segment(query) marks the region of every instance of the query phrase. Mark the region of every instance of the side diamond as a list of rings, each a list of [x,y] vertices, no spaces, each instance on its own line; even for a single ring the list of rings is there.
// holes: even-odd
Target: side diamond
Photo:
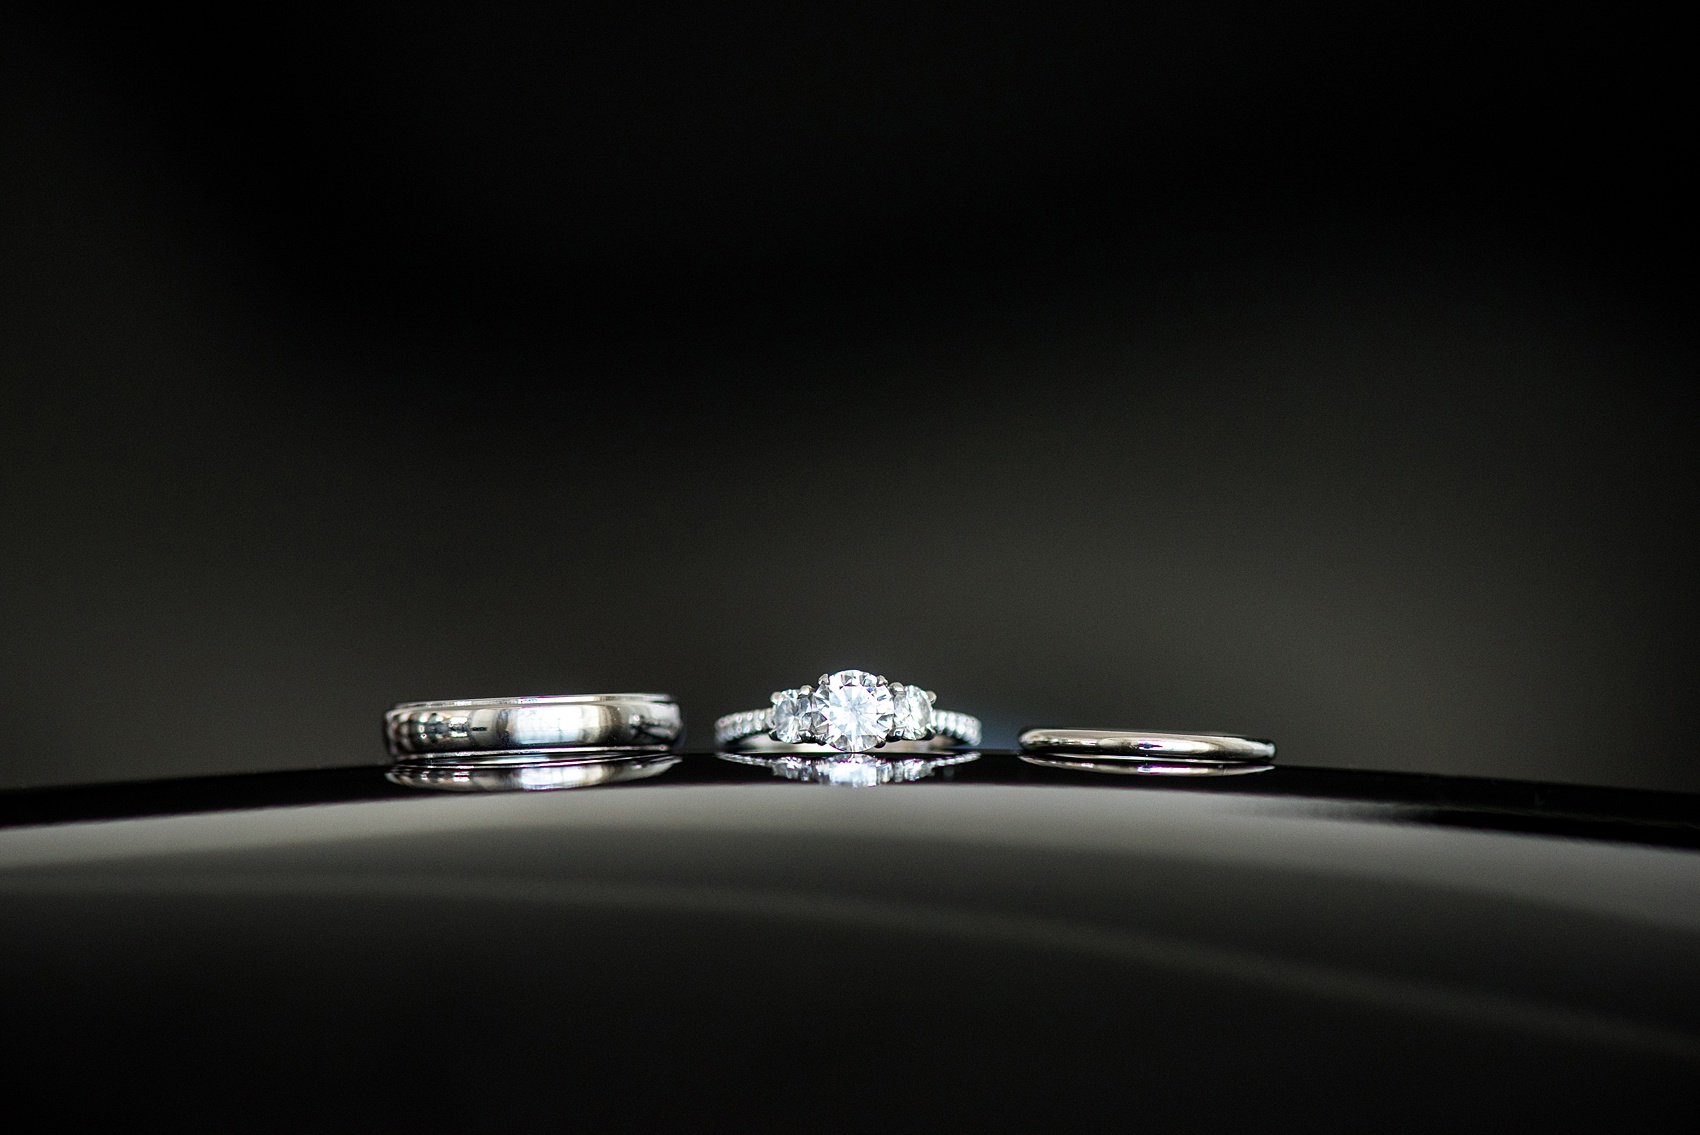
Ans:
[[[932,735],[932,701],[927,691],[915,686],[902,686],[894,682],[892,688],[896,700],[895,723],[895,735],[906,740],[924,740]]]
[[[813,708],[810,688],[806,686],[796,689],[777,692],[771,698],[773,704],[769,714],[769,730],[773,739],[782,743],[794,744],[808,740],[813,727]]]

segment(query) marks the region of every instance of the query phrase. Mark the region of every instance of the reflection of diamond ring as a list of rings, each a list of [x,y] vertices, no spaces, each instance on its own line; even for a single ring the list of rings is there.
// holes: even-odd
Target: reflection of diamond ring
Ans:
[[[716,745],[763,748],[766,741],[785,746],[824,745],[844,752],[863,752],[893,743],[923,743],[904,747],[944,748],[959,742],[971,746],[980,744],[980,722],[970,715],[934,709],[934,693],[860,671],[848,670],[821,676],[817,686],[776,691],[771,697],[772,708],[728,715],[716,722]]]
[[[917,756],[890,760],[863,754],[850,754],[818,759],[806,754],[761,756],[722,752],[719,759],[768,768],[778,777],[802,782],[851,787],[870,787],[887,784],[912,782],[931,777],[936,769],[978,760],[980,753],[971,751],[932,757]]]

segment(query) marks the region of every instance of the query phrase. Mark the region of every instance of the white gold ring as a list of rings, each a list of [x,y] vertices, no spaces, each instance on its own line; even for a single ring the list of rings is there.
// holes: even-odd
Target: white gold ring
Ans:
[[[1119,730],[1059,729],[1027,729],[1018,738],[1022,760],[1031,764],[1080,772],[1175,777],[1217,777],[1263,772],[1272,769],[1276,750],[1273,742],[1230,735]]]
[[[1275,744],[1270,741],[1229,735],[1148,731],[1059,728],[1034,728],[1019,734],[1018,743],[1023,753],[1067,753],[1114,759],[1223,762],[1266,762],[1275,760]]]
[[[669,752],[684,736],[680,707],[665,694],[593,694],[578,695],[430,701],[399,704],[385,715],[385,734],[391,753],[397,760],[476,759],[489,763],[518,763],[574,754],[638,755]]]
[[[892,745],[903,750],[944,749],[956,744],[979,746],[982,728],[978,719],[966,714],[934,708],[935,693],[854,669],[821,676],[816,685],[776,691],[770,696],[770,708],[726,715],[715,724],[716,747],[738,746],[745,749],[825,747],[843,752],[863,752]]]

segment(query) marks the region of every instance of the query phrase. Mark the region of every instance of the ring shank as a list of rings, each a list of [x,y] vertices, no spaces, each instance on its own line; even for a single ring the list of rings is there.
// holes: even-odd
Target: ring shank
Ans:
[[[806,754],[842,755],[842,751],[826,745],[805,742],[791,743],[775,741],[769,735],[768,710],[751,710],[724,716],[717,721],[715,731],[716,746],[721,749],[736,747],[739,751]],[[891,740],[879,748],[880,753],[921,753],[947,750],[960,745],[979,746],[982,728],[978,719],[970,715],[953,711],[935,710],[932,717],[933,738],[919,741]]]

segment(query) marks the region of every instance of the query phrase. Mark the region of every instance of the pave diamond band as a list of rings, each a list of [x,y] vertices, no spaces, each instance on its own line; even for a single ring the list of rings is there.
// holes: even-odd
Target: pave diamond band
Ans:
[[[719,747],[823,746],[845,752],[863,752],[893,744],[908,748],[943,749],[955,744],[979,745],[981,732],[979,720],[967,714],[934,709],[935,693],[861,671],[847,670],[821,676],[817,684],[772,693],[770,708],[726,715],[716,723],[715,738]]]

